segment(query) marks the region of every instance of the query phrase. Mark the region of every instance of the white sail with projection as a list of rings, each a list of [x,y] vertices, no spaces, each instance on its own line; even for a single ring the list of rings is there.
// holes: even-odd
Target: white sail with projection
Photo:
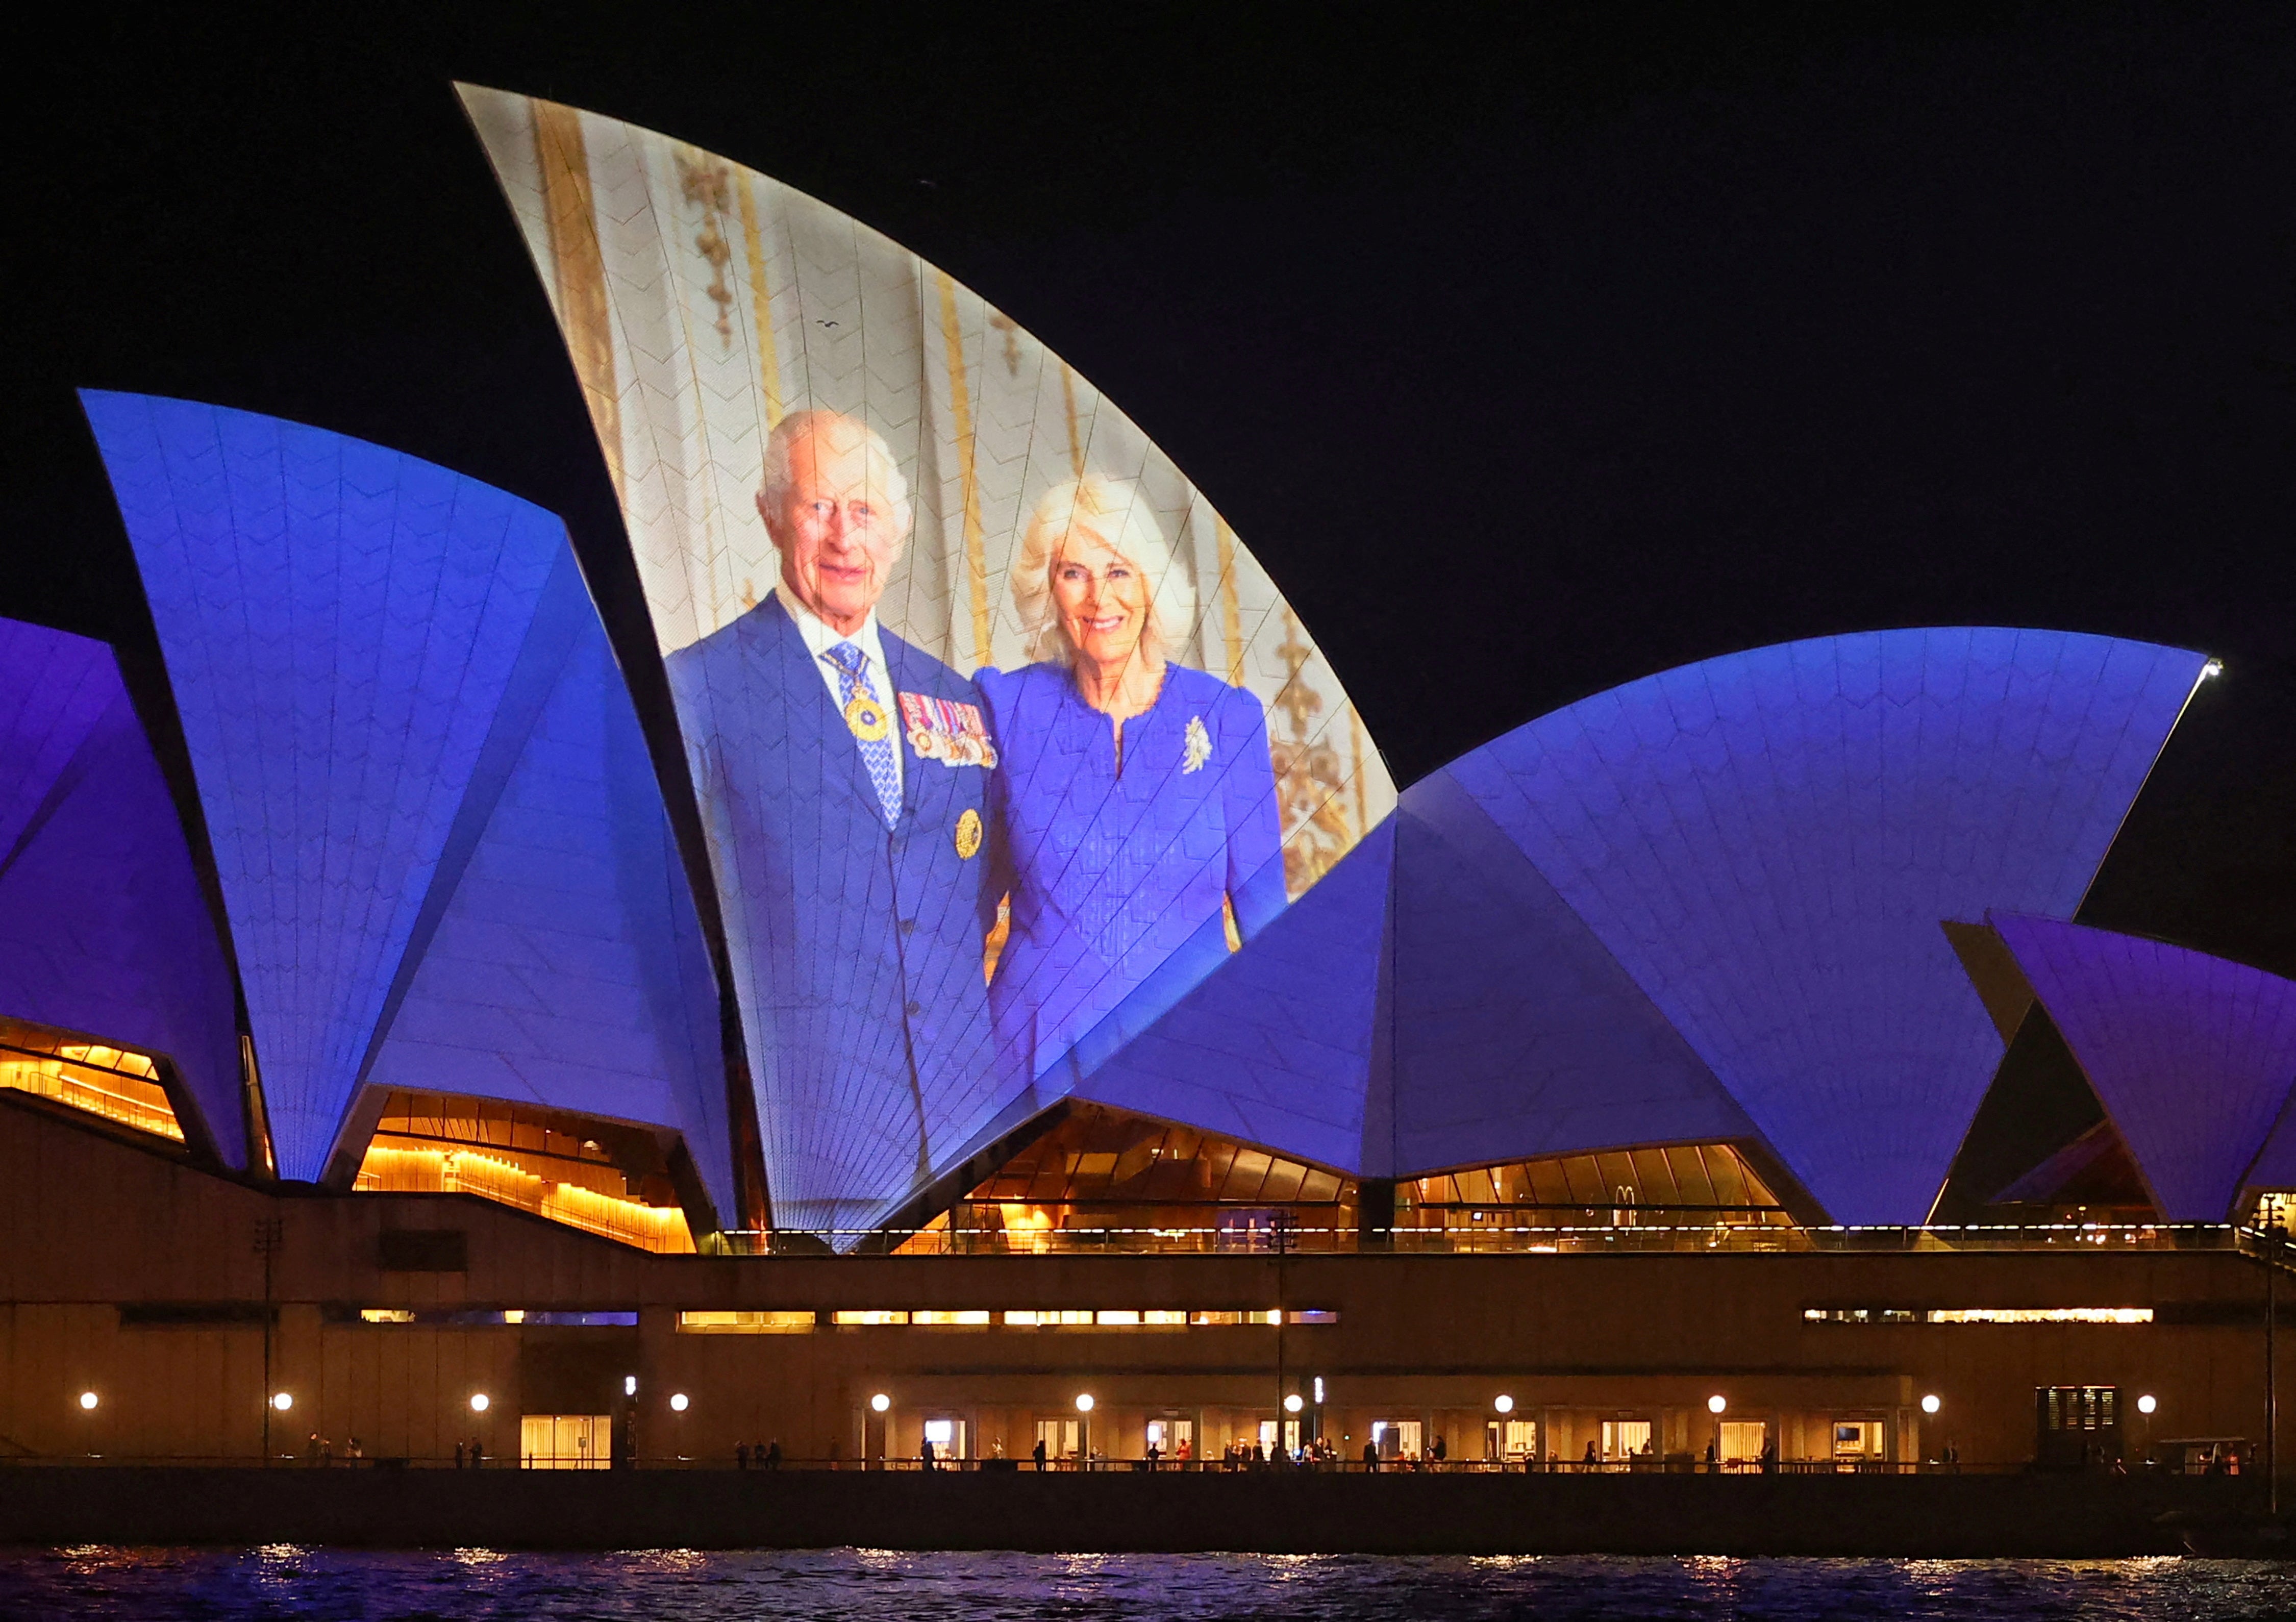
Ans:
[[[529,97],[464,86],[461,93],[548,289],[616,486],[696,778],[755,1077],[776,1221],[831,1228],[878,1222],[954,1167],[984,1134],[1054,1100],[1324,872],[1394,807],[1396,788],[1332,671],[1259,565],[1201,495],[1126,416],[1029,333],[947,274],[844,214],[734,162],[628,124]],[[1144,713],[1099,717],[1066,677],[1062,598],[1046,575],[1071,566],[1053,528],[1100,534],[1113,568],[1146,578],[1139,621],[1168,662]],[[864,593],[873,618],[851,654],[816,644],[850,630],[791,574],[769,519],[814,497],[797,473],[836,452],[870,487],[887,555]],[[944,970],[969,949],[969,988]]]

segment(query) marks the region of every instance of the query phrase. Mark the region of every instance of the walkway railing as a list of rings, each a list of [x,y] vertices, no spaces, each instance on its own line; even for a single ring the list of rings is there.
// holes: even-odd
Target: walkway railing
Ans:
[[[1490,1224],[1439,1228],[1277,1227],[1242,1233],[1225,1228],[1103,1226],[1049,1229],[806,1230],[727,1231],[704,1239],[703,1255],[747,1256],[817,1254],[952,1255],[1396,1254],[1400,1255],[1592,1254],[1662,1252],[1880,1253],[1992,1251],[2097,1252],[2239,1249],[2296,1270],[2296,1248],[2230,1225],[2187,1223],[2070,1223],[1899,1226],[1794,1226],[1747,1223],[1673,1225],[1644,1219],[1562,1225]]]

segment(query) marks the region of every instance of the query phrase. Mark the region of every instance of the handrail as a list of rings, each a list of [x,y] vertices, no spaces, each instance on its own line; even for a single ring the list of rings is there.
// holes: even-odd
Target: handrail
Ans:
[[[1637,1251],[1740,1252],[2088,1251],[2237,1249],[2253,1252],[2264,1236],[2224,1223],[2096,1223],[1809,1225],[1765,1222],[1676,1224],[1638,1221],[1583,1225],[1497,1225],[1380,1228],[1289,1225],[1245,1231],[1206,1226],[1114,1225],[1018,1230],[989,1228],[727,1230],[704,1236],[699,1252],[705,1257],[818,1255],[1316,1255],[1610,1254]],[[2274,1259],[2296,1272],[2296,1247],[2281,1244]]]

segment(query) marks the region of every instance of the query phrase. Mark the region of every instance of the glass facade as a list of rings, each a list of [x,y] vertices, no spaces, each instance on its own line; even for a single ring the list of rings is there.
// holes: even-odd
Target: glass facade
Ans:
[[[565,1114],[458,1095],[396,1091],[390,1094],[354,1184],[360,1192],[466,1192],[536,1213],[577,1228],[656,1252],[692,1252],[695,1248],[660,1147],[652,1133]]]
[[[184,1136],[153,1059],[130,1050],[94,1043],[18,1020],[0,1020],[0,1088],[29,1094],[139,1131],[182,1143]]]

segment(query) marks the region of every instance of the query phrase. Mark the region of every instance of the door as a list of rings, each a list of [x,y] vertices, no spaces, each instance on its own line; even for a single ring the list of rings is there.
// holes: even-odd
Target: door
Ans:
[[[1725,1464],[1745,1465],[1758,1463],[1761,1458],[1767,1440],[1767,1424],[1763,1421],[1723,1421],[1720,1425],[1720,1457]]]
[[[528,1469],[610,1469],[611,1415],[566,1415],[529,1414],[521,1416],[521,1463]]]

